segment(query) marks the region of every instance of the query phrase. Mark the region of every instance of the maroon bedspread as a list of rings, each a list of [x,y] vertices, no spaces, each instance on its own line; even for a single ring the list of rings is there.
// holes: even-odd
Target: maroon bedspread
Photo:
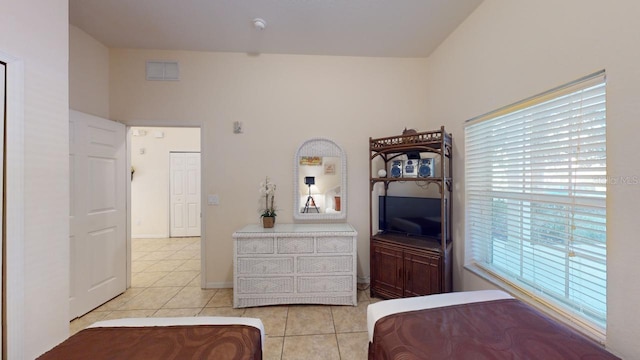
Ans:
[[[596,343],[563,325],[552,320],[530,306],[516,299],[507,299],[406,312],[387,316],[377,321],[374,328],[373,343],[369,343],[369,359],[509,359],[539,359],[543,360],[562,359],[619,359],[606,351]]]
[[[118,327],[90,328],[81,331],[38,358],[44,360],[57,359],[90,359],[94,360],[109,359],[244,359],[258,360],[262,358],[262,347],[260,330],[252,326],[240,325],[194,325],[190,326],[140,327]]]

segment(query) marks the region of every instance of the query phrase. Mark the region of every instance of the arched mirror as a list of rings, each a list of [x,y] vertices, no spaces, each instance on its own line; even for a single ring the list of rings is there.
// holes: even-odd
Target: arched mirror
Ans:
[[[346,156],[341,147],[331,140],[323,138],[313,138],[301,144],[294,157],[294,205],[293,212],[295,220],[320,220],[345,219],[347,202]]]

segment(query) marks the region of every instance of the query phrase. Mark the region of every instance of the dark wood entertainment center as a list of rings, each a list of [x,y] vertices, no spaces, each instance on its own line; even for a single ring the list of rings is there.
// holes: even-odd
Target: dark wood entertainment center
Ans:
[[[376,139],[370,138],[370,250],[371,296],[386,298],[398,298],[434,294],[452,291],[452,253],[453,243],[451,235],[452,156],[452,137],[442,126],[439,130],[413,133]],[[374,208],[374,190],[376,184],[383,184],[383,198],[389,196],[389,190],[392,185],[400,182],[413,183],[425,189],[433,185],[438,187],[440,198],[440,234],[417,235],[393,231],[380,231],[375,224],[379,209]],[[406,174],[396,168],[398,160],[406,159],[399,164],[409,164],[410,159],[416,160],[433,158],[430,169],[423,171],[407,167],[411,172]],[[386,199],[383,206],[388,206]],[[380,165],[384,166],[378,171]]]

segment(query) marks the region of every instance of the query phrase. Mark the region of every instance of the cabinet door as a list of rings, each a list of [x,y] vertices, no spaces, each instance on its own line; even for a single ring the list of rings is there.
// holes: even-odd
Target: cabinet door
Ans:
[[[371,243],[372,261],[372,274],[371,285],[372,293],[380,295],[384,297],[402,297],[403,288],[402,252],[374,241]]]
[[[405,275],[404,297],[409,297],[433,294],[442,292],[441,285],[441,277],[440,256],[436,254],[423,253],[419,252],[405,251],[404,256],[404,277]]]

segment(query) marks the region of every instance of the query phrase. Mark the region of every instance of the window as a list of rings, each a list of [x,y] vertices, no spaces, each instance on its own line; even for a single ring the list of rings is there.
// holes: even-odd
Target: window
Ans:
[[[573,319],[603,334],[606,326],[606,138],[605,75],[602,71],[574,82],[469,121],[465,128],[465,170],[467,250],[470,257],[467,262],[488,272],[491,277],[522,290],[567,314]]]

